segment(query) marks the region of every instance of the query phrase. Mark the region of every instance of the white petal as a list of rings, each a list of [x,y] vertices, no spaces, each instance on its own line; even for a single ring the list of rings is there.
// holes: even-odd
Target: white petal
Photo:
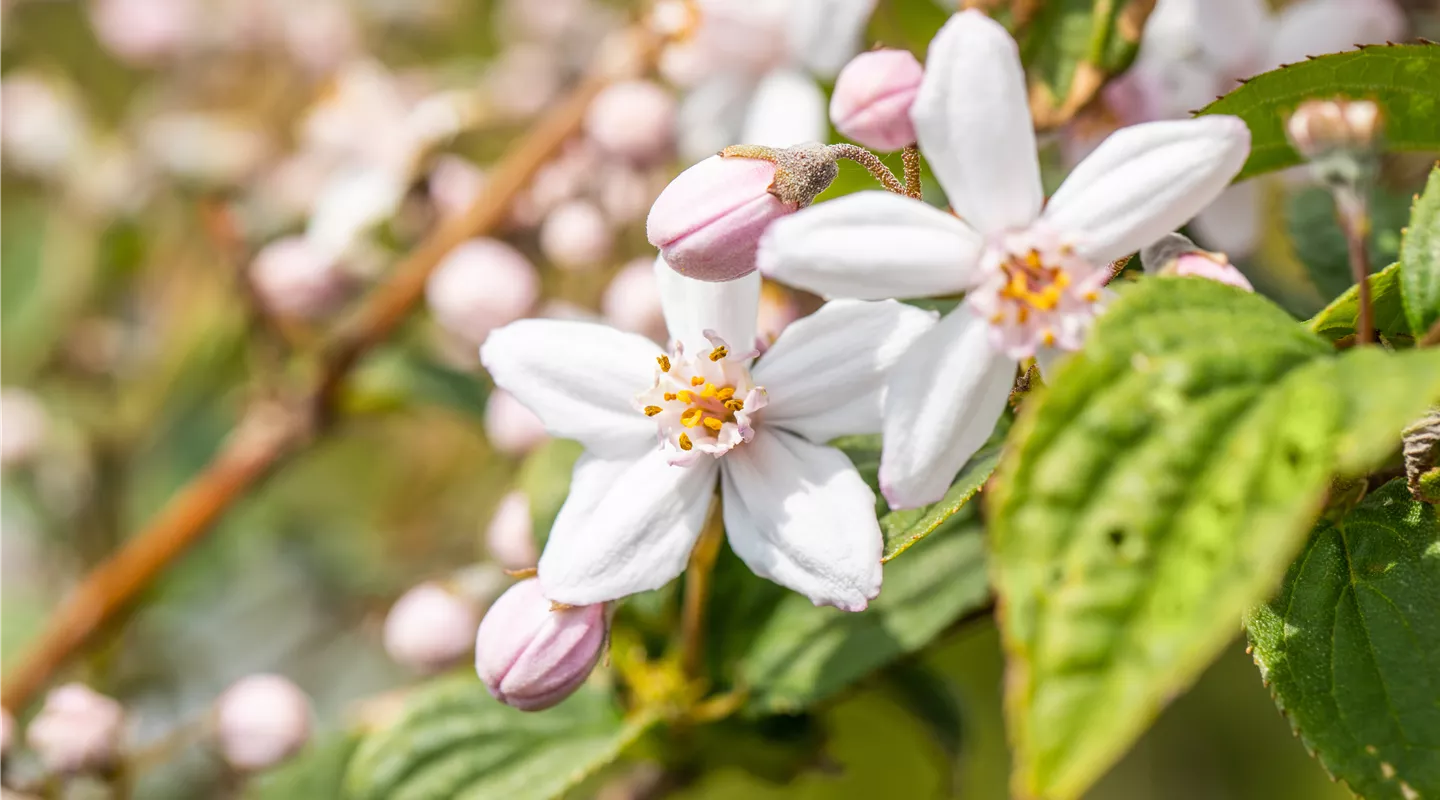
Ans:
[[[860,48],[867,23],[876,5],[876,0],[792,0],[789,11],[788,30],[792,55],[813,72],[823,77],[832,78]]]
[[[826,140],[828,131],[828,119],[825,95],[810,76],[794,70],[780,69],[769,72],[756,88],[748,109],[741,135],[743,143],[779,147]]]
[[[574,605],[587,605],[661,587],[681,573],[705,521],[713,494],[718,466],[715,459],[702,459],[688,467],[670,466],[666,454],[658,448],[635,459],[606,460],[586,454],[576,464],[568,498],[557,517],[538,565],[538,576],[549,600]]]
[[[866,191],[817,204],[773,223],[763,236],[757,256],[757,267],[770,278],[828,297],[868,299],[909,298],[951,294],[967,288],[983,246],[982,238],[965,223],[920,201],[881,191]]]
[[[880,432],[885,382],[889,371],[916,339],[935,325],[937,314],[894,301],[870,302],[851,300],[831,301],[812,314],[789,325],[752,371],[757,384],[765,387],[768,401],[763,417],[766,425],[779,426],[819,444],[843,435]]]
[[[1206,248],[1226,253],[1234,260],[1248,257],[1259,244],[1261,236],[1262,203],[1261,180],[1255,179],[1232,185],[1223,190],[1217,199],[1199,213],[1191,222],[1191,228],[1196,235],[1195,240]]]
[[[892,508],[916,508],[940,500],[963,465],[986,441],[1004,410],[1016,373],[1016,362],[990,346],[988,325],[963,306],[952,312],[914,344],[892,371],[887,393],[880,479],[881,490]]]
[[[678,110],[676,124],[679,151],[686,161],[694,162],[716,154],[726,146],[739,143],[754,87],[751,79],[727,71],[707,80],[685,95]]]
[[[861,611],[880,591],[883,540],[875,515],[873,494],[848,458],[837,449],[811,443],[781,430],[764,429],[749,443],[732,451],[722,463],[723,513],[730,547],[756,574],[806,595],[817,605],[832,605],[847,611]]]
[[[923,80],[911,113],[920,147],[946,193],[952,208],[975,228],[988,235],[1029,225],[1040,212],[1043,194],[1025,78],[1015,42],[1002,26],[975,9],[954,15],[931,42]]]
[[[633,456],[654,445],[656,426],[631,404],[636,395],[653,385],[657,358],[664,350],[644,337],[589,322],[526,319],[491,332],[481,349],[481,360],[497,384],[536,414],[552,436],[576,440],[601,457]]]
[[[1045,208],[1043,220],[1051,229],[1071,237],[1080,253],[1094,264],[1104,264],[1136,251],[1184,224],[1219,195],[1243,166],[1249,151],[1250,131],[1238,117],[1217,115],[1188,120],[1153,122],[1127,127],[1111,135],[1070,174]]]
[[[724,340],[735,353],[750,351],[755,343],[762,277],[756,271],[731,281],[721,282],[700,281],[681,275],[669,267],[662,257],[656,256],[655,271],[662,309],[671,338],[683,344],[687,352],[698,352],[712,348],[704,333],[708,329]]]
[[[1356,45],[1381,43],[1401,37],[1405,28],[1405,18],[1402,11],[1389,0],[1302,0],[1287,6],[1280,14],[1268,53],[1268,64],[1262,65],[1261,70],[1277,68],[1283,64],[1299,62],[1306,57],[1347,50]]]

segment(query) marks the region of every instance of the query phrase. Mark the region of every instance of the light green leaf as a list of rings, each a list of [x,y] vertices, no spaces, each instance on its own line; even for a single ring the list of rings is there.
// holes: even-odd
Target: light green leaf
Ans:
[[[748,711],[757,714],[797,712],[831,696],[875,670],[921,648],[961,616],[982,606],[988,597],[982,529],[973,512],[966,512],[945,535],[932,537],[917,545],[913,554],[885,567],[883,591],[865,612],[849,613],[826,607],[815,607],[803,596],[788,592],[754,640],[740,667],[740,683],[751,691]]]
[[[347,795],[358,800],[486,800],[548,800],[559,796],[613,760],[650,725],[648,720],[623,721],[609,694],[592,683],[559,705],[544,712],[525,713],[494,700],[478,680],[468,675],[442,679],[418,691],[395,724],[366,736],[352,759],[346,778]]]
[[[1372,99],[1382,108],[1385,147],[1391,150],[1440,150],[1440,82],[1434,79],[1440,72],[1440,46],[1428,43],[1366,46],[1355,51],[1326,55],[1263,73],[1201,110],[1200,114],[1229,114],[1241,117],[1249,126],[1252,138],[1250,157],[1236,181],[1295,165],[1303,161],[1285,139],[1284,124],[1290,113],[1305,99],[1343,97]]]
[[[1424,192],[1414,201],[1409,224],[1403,234],[1400,258],[1403,265],[1401,284],[1404,307],[1411,331],[1417,339],[1424,336],[1440,319],[1440,165],[1431,172]]]
[[[1400,294],[1401,267],[1397,262],[1370,276],[1371,301],[1375,327],[1386,340],[1392,342],[1410,340],[1410,329],[1406,320]],[[1354,285],[1307,322],[1310,330],[1332,341],[1354,334],[1358,313],[1358,289]]]
[[[1277,598],[1253,611],[1247,623],[1254,658],[1277,703],[1307,747],[1329,772],[1368,800],[1410,800],[1440,796],[1440,634],[1440,525],[1434,507],[1412,500],[1403,480],[1392,481],[1368,497],[1340,523],[1319,526],[1300,558],[1293,563]]]
[[[259,775],[247,784],[245,796],[251,800],[314,800],[318,798],[343,798],[343,780],[349,761],[359,742],[358,735],[344,734],[311,745],[294,759],[278,769]]]
[[[1263,297],[1202,279],[1145,279],[1127,287],[1094,329],[1085,350],[1065,363],[1051,386],[1030,397],[1016,425],[991,498],[994,573],[1009,664],[1007,713],[1016,750],[1015,794],[1026,797],[1076,798],[1131,744],[1169,698],[1186,689],[1236,631],[1240,616],[1273,588],[1314,522],[1333,474],[1362,474],[1398,448],[1400,428],[1440,395],[1440,352],[1414,350],[1396,354],[1370,348],[1340,354]]]
[[[408,348],[396,345],[383,348],[366,360],[349,383],[343,398],[345,409],[352,413],[371,413],[392,411],[418,404],[442,406],[477,420],[482,418],[491,387],[490,383],[477,375],[456,370],[430,360]]]

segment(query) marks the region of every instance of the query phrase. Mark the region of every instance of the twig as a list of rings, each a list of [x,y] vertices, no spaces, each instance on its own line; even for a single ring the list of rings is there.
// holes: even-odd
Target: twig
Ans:
[[[589,103],[610,78],[596,69],[517,141],[499,163],[486,190],[464,215],[445,223],[419,244],[334,332],[321,355],[317,380],[297,403],[260,405],[247,412],[218,454],[150,522],[104,562],[93,569],[53,615],[33,646],[22,656],[0,686],[0,705],[15,712],[24,707],[55,673],[191,545],[198,541],[224,512],[288,458],[303,450],[332,422],[335,400],[351,368],[365,352],[387,338],[419,301],[428,275],[448,252],[468,238],[496,228],[514,199],[539,169],[579,127]],[[646,63],[653,57],[653,47],[644,39]]]
[[[708,520],[692,551],[686,575],[683,603],[681,637],[681,668],[688,679],[699,677],[703,652],[705,614],[710,590],[710,579],[724,534],[721,499],[717,493],[713,501]]]
[[[841,143],[828,146],[834,156],[858,163],[865,167],[888,191],[898,194],[906,194],[906,189],[894,175],[875,154],[864,148],[854,145]]]
[[[905,195],[917,199],[921,199],[922,195],[920,153],[917,145],[912,143],[904,147],[902,153]]]

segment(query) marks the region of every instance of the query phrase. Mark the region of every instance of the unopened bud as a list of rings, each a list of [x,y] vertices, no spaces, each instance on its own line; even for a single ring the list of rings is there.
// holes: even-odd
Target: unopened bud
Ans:
[[[456,247],[440,264],[428,279],[426,286],[427,303],[437,323],[451,332],[476,345],[483,343],[491,330],[514,321],[526,313],[537,300],[540,293],[539,276],[530,261],[514,247],[496,239],[472,239]]]
[[[557,609],[544,597],[539,581],[532,578],[516,584],[496,600],[480,625],[476,637],[476,671],[492,695],[502,702],[524,711],[538,711],[555,705],[574,692],[586,679],[598,660],[607,637],[606,611],[603,604]]]
[[[336,309],[346,295],[350,282],[336,258],[325,252],[306,237],[290,236],[270,242],[257,253],[249,271],[251,284],[259,301],[271,313],[308,319],[321,317]]]
[[[790,291],[776,284],[766,282],[762,288],[758,310],[757,327],[757,335],[765,342],[774,342],[787,326],[801,316],[801,311],[794,297]]]
[[[39,452],[44,442],[49,425],[48,418],[44,408],[36,397],[28,391],[15,388],[0,389],[0,466],[7,468],[22,465],[32,460]]]
[[[1357,185],[1368,178],[1375,168],[1375,159],[1382,121],[1378,107],[1372,100],[1312,100],[1301,104],[1286,122],[1286,132],[1291,144],[1302,157],[1311,162],[1312,170],[1321,181],[1333,185]]]
[[[830,118],[840,133],[866,147],[886,151],[897,150],[916,141],[916,135],[910,112],[923,77],[923,67],[910,51],[883,49],[860,54],[848,63],[838,75],[830,106]]]
[[[607,152],[638,163],[653,162],[665,158],[673,144],[677,104],[671,93],[652,81],[634,80],[614,83],[596,95],[587,112],[584,123],[586,134]]]
[[[1251,291],[1253,287],[1245,276],[1230,262],[1225,254],[1201,249],[1185,236],[1171,233],[1141,251],[1141,261],[1145,272],[1157,275],[1204,278]]]
[[[13,715],[6,709],[0,709],[0,759],[3,759],[8,754],[15,736],[15,729],[16,725]]]
[[[729,281],[754,271],[759,239],[771,222],[804,207],[829,186],[839,172],[834,155],[823,145],[813,143],[782,149],[743,145],[726,148],[722,154],[697,163],[675,178],[658,197],[647,219],[647,237],[660,250],[667,263],[679,274],[705,281]]]
[[[431,199],[441,217],[450,218],[461,216],[469,209],[483,190],[486,179],[484,171],[470,161],[458,156],[447,154],[437,157],[427,182]]]
[[[308,696],[289,679],[273,674],[258,674],[246,677],[230,686],[218,699],[216,705],[216,728],[219,747],[225,761],[238,770],[257,771],[272,767],[288,759],[308,742],[311,731],[311,706]]]
[[[501,499],[486,531],[486,546],[491,555],[503,568],[515,570],[533,567],[538,559],[533,533],[533,521],[528,497],[523,491],[510,491]]]
[[[667,335],[655,269],[654,259],[641,257],[630,261],[614,276],[602,295],[601,308],[605,321],[614,327],[648,336],[657,341],[664,341]]]
[[[614,235],[604,215],[592,204],[583,200],[571,200],[554,209],[545,219],[539,232],[539,246],[546,258],[562,269],[573,271],[587,270],[601,265],[609,256],[614,244]]]
[[[492,393],[487,402],[484,417],[484,428],[490,444],[502,453],[513,456],[524,455],[547,439],[547,433],[543,423],[536,414],[509,393],[497,388]]]
[[[56,177],[79,153],[88,135],[86,118],[78,100],[68,86],[47,77],[15,71],[0,81],[0,142],[3,146],[6,166],[40,177]]]
[[[100,694],[79,683],[71,683],[55,689],[47,695],[43,707],[27,728],[26,741],[48,771],[55,773],[73,773],[105,770],[116,764],[125,717],[123,707],[115,700]]]
[[[384,624],[383,641],[387,653],[397,663],[424,673],[438,672],[459,663],[469,654],[479,617],[476,609],[471,602],[436,583],[426,582],[411,588],[393,604]]]

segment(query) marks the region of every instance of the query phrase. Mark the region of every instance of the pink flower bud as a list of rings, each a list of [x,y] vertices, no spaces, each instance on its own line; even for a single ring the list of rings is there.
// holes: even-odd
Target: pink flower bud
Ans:
[[[261,304],[273,314],[310,319],[321,317],[334,310],[343,300],[349,287],[349,279],[335,258],[324,252],[310,240],[301,236],[290,236],[271,242],[258,252],[248,271],[251,284]]]
[[[646,174],[626,166],[617,166],[603,171],[595,190],[599,204],[608,219],[617,226],[624,226],[644,219],[660,188]]]
[[[89,8],[91,25],[101,44],[119,59],[131,64],[146,65],[171,57],[194,45],[198,45],[202,31],[200,10],[194,0],[93,0]]]
[[[464,214],[479,196],[485,186],[486,176],[482,170],[466,159],[455,155],[445,154],[437,158],[429,176],[428,185],[430,196],[440,216],[446,218],[452,218]]]
[[[34,395],[24,389],[8,388],[0,392],[0,466],[7,468],[27,463],[37,455],[43,445],[49,425],[48,417],[42,404]]]
[[[792,293],[776,284],[766,282],[762,288],[758,311],[757,334],[763,341],[774,342],[787,326],[803,315]]]
[[[484,428],[490,444],[501,452],[513,456],[524,455],[547,439],[545,427],[537,415],[507,392],[497,388],[492,393],[487,402],[484,417]]]
[[[1141,251],[1141,261],[1145,271],[1150,274],[1173,276],[1206,278],[1253,292],[1253,287],[1245,276],[1230,262],[1225,254],[1202,250],[1184,235],[1171,233]]]
[[[654,259],[638,258],[629,262],[614,276],[601,298],[601,308],[605,321],[617,328],[645,335],[658,342],[666,341],[667,334],[655,272]]]
[[[563,65],[550,49],[541,45],[519,44],[507,48],[488,68],[485,75],[485,89],[492,105],[499,114],[508,119],[521,119],[531,116],[547,106],[558,93],[563,83]]]
[[[435,320],[444,328],[476,345],[483,343],[491,330],[518,319],[527,312],[540,296],[539,277],[530,261],[512,246],[496,239],[472,239],[456,247],[440,264],[427,281],[426,298]]]
[[[88,136],[88,124],[83,110],[73,92],[68,86],[47,77],[17,71],[0,80],[0,142],[3,146],[6,166],[39,177],[56,177],[69,165],[81,150]]]
[[[923,74],[923,68],[913,54],[904,50],[881,49],[860,54],[848,63],[838,75],[830,106],[830,118],[839,132],[866,147],[886,151],[898,150],[916,141],[916,135],[910,114]]]
[[[539,245],[544,256],[561,269],[579,271],[596,267],[602,264],[609,255],[614,244],[614,236],[604,215],[591,203],[581,200],[572,200],[559,206],[546,217],[539,232]]]
[[[15,721],[11,713],[5,709],[0,709],[0,759],[3,759],[8,754],[15,736]]]
[[[533,523],[529,500],[525,493],[519,490],[510,492],[501,499],[486,531],[486,546],[492,557],[505,569],[517,570],[535,566],[538,558],[533,532]]]
[[[117,759],[125,716],[122,706],[115,700],[95,692],[82,684],[71,682],[48,693],[41,710],[31,722],[26,732],[27,742],[49,772],[70,773],[103,770],[113,766]]]
[[[411,588],[394,603],[384,623],[383,642],[387,653],[398,663],[421,672],[437,672],[462,661],[470,651],[476,627],[479,621],[477,611],[472,603],[435,583],[427,582]]]
[[[643,80],[616,82],[600,92],[591,103],[584,121],[585,133],[609,153],[640,163],[662,160],[670,151],[674,136],[677,104],[672,95],[658,84]]]
[[[492,695],[502,702],[524,711],[538,711],[555,705],[575,691],[585,680],[598,660],[607,637],[606,611],[603,604],[555,610],[545,597],[537,579],[528,579],[515,585],[496,600],[480,624],[476,638],[476,671]]]
[[[288,759],[307,743],[311,732],[311,706],[308,696],[290,680],[275,674],[258,674],[246,677],[231,685],[218,699],[216,705],[216,725],[219,748],[226,762],[241,771],[255,771],[270,768]]]
[[[647,237],[658,248],[671,268],[683,275],[705,281],[729,281],[754,271],[759,238],[771,222],[798,209],[772,195],[769,190],[776,177],[777,164],[760,159],[712,156],[685,170],[664,189],[654,203],[647,220]]]

